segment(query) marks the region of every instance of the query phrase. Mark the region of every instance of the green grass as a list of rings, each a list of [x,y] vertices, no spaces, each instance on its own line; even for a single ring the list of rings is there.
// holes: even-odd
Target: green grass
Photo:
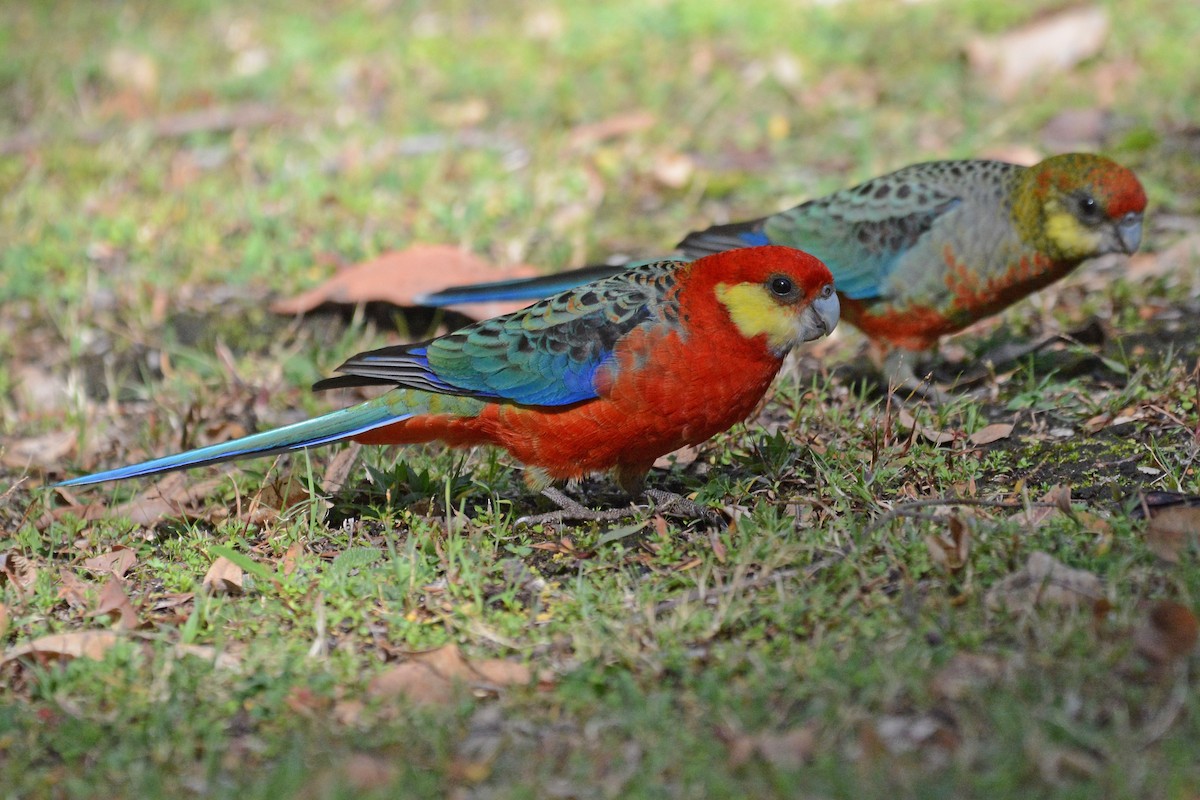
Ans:
[[[983,397],[916,413],[923,426],[968,434],[996,421],[1014,423],[1014,435],[995,444],[934,446],[899,423],[898,412],[852,382],[858,335],[799,359],[759,418],[713,440],[692,463],[654,472],[651,482],[724,510],[736,520],[727,530],[645,515],[611,524],[532,530],[515,519],[544,509],[507,458],[490,451],[365,450],[343,489],[319,491],[335,452],[239,465],[180,517],[43,520],[66,500],[39,487],[44,479],[227,437],[329,407],[305,388],[355,351],[395,340],[378,322],[317,315],[297,324],[266,312],[268,301],[320,283],[342,265],[418,242],[460,243],[494,260],[560,268],[614,252],[649,253],[708,223],[757,216],[915,160],[1042,148],[1042,127],[1063,108],[1111,107],[1113,124],[1099,147],[1138,171],[1152,198],[1147,250],[1168,248],[1200,213],[1194,122],[1200,115],[1200,10],[1164,0],[1109,4],[1113,31],[1101,55],[1004,103],[965,66],[962,43],[1027,21],[1050,6],[1033,2],[621,2],[595,3],[25,3],[0,9],[0,556],[28,558],[38,573],[28,588],[0,576],[0,652],[49,634],[104,629],[109,619],[90,615],[105,580],[82,563],[121,544],[138,556],[124,586],[143,625],[97,660],[0,663],[0,797],[121,797],[1194,797],[1200,790],[1195,653],[1156,670],[1135,651],[1152,605],[1167,599],[1197,608],[1196,543],[1174,565],[1153,556],[1131,499],[1140,488],[1197,493],[1197,264],[1150,280],[1087,270],[956,342],[971,362],[995,345],[1101,318],[1111,334],[1103,347],[1056,348],[1000,375]],[[530,667],[541,684],[478,690],[430,707],[378,695],[371,681],[415,653],[451,643],[473,662],[502,657]],[[1100,578],[1108,607],[997,612],[986,597],[1037,550]],[[167,137],[155,125],[189,111],[252,104],[272,110],[274,122]],[[965,566],[948,571],[927,540],[949,532],[947,508],[905,503],[951,495],[993,503],[958,509],[973,531]],[[1077,511],[1032,528],[1013,513],[1060,482],[1073,488]],[[207,595],[200,583],[217,554],[252,560],[242,595]],[[656,122],[632,134],[580,145],[572,130],[640,110]],[[29,468],[12,455],[36,437],[66,431],[76,438],[57,455],[43,443]],[[665,155],[691,158],[691,179],[675,188],[655,176]],[[79,500],[125,501],[148,488],[138,483],[78,493]],[[588,481],[576,491],[597,505],[625,503],[609,482]],[[1137,419],[1088,434],[1087,423],[1103,413]],[[946,671],[975,663],[963,690],[948,690]],[[398,321],[416,336],[437,322],[415,315]],[[84,582],[73,603],[64,574]]]

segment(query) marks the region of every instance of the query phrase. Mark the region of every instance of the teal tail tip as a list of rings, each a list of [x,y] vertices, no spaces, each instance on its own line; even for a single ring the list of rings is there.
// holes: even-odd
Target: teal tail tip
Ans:
[[[383,403],[373,401],[290,425],[226,442],[118,468],[82,476],[51,484],[50,488],[75,487],[148,476],[246,458],[259,457],[301,450],[338,442],[408,418],[412,414],[396,414]]]

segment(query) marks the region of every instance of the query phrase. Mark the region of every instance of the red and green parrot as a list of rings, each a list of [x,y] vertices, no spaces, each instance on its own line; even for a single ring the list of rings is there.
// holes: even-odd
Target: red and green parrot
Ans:
[[[394,387],[375,399],[306,421],[224,443],[64,481],[60,486],[79,486],[306,448],[347,440],[371,444],[400,444],[439,441],[454,447],[488,444],[503,448],[526,465],[529,485],[544,489],[553,481],[612,471],[622,487],[635,492],[657,458],[684,445],[700,443],[748,416],[762,399],[791,347],[830,333],[840,316],[831,273],[819,259],[790,247],[766,246],[715,254],[692,261],[661,261],[565,291],[514,313],[486,320],[423,343],[384,348],[355,355],[337,369],[343,375],[318,382],[315,389],[381,384]]]
[[[690,233],[676,248],[688,259],[749,246],[780,244],[810,252],[830,266],[845,318],[888,352],[884,371],[897,387],[920,389],[912,373],[912,352],[931,348],[942,335],[954,333],[1066,275],[1086,259],[1109,253],[1133,253],[1140,243],[1146,194],[1133,172],[1100,155],[1067,154],[1050,157],[1029,168],[993,160],[940,161],[913,165],[767,217]],[[597,266],[544,277],[452,288],[419,298],[423,304],[442,305],[502,299],[531,299],[600,278],[625,267]]]

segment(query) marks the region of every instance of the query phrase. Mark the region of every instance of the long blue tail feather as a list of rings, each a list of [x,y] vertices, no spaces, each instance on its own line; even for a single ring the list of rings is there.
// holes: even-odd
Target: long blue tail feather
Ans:
[[[236,459],[263,456],[330,444],[411,417],[413,413],[398,413],[385,395],[368,402],[272,430],[254,434],[238,439],[144,462],[62,481],[54,486],[80,486],[208,465]]]

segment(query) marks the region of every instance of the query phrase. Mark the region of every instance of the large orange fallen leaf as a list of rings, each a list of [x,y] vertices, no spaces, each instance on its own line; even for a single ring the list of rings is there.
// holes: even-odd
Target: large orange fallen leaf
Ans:
[[[128,630],[136,629],[141,624],[137,613],[124,589],[121,580],[115,576],[110,578],[102,588],[99,595],[96,608],[86,616],[90,617],[108,616],[117,618],[119,627]]]
[[[982,428],[971,434],[968,439],[973,445],[980,446],[993,443],[1010,436],[1014,429],[1014,425],[1009,423],[993,423]]]
[[[488,659],[472,663],[465,659],[456,645],[450,644],[434,650],[416,654],[408,660],[376,676],[369,684],[368,695],[382,699],[403,697],[417,705],[444,705],[453,701],[460,687],[473,687],[491,690],[513,685],[527,685],[533,680],[533,673],[527,666],[503,659]]]
[[[202,587],[213,594],[223,594],[240,595],[243,591],[243,569],[223,556],[218,556],[207,572],[202,581]]]
[[[45,657],[71,659],[82,657],[100,661],[106,652],[121,639],[120,635],[115,632],[106,630],[88,630],[61,634],[48,635],[12,648],[5,653],[0,663],[30,655]]]
[[[104,574],[109,573],[118,577],[124,577],[137,561],[136,554],[132,549],[123,545],[115,545],[111,551],[87,558],[82,562],[82,566],[91,572]]]
[[[967,43],[966,52],[971,71],[993,94],[1002,99],[1013,99],[1030,81],[1043,80],[1065,71],[1100,52],[1108,38],[1110,23],[1107,11],[1099,6],[1087,6],[1044,17],[1022,27],[995,37],[976,37]]]
[[[463,249],[445,245],[417,245],[405,250],[388,253],[341,271],[321,285],[293,297],[273,303],[270,310],[280,314],[304,314],[325,303],[353,305],[370,302],[384,302],[399,306],[417,306],[417,296],[452,286],[533,276],[540,273],[529,265],[496,266]],[[516,310],[529,303],[497,302],[449,307],[475,319],[483,319]]]
[[[60,465],[63,459],[75,450],[78,440],[77,434],[71,430],[55,431],[28,438],[12,440],[0,455],[0,463],[14,469],[23,470],[32,465],[44,468],[54,468]]]

